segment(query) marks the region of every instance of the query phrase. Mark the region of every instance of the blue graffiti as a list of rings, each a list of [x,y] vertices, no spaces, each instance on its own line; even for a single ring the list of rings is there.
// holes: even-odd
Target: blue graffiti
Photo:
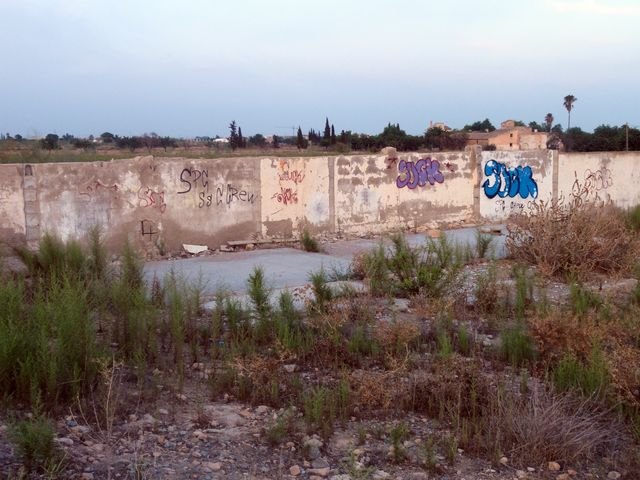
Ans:
[[[416,163],[409,161],[401,160],[398,165],[399,174],[396,181],[397,188],[407,187],[414,190],[417,186],[424,187],[428,181],[432,185],[444,182],[444,177],[440,170],[440,163],[436,160],[431,160],[431,158],[419,159]]]
[[[519,195],[524,199],[530,196],[535,199],[538,194],[538,189],[537,184],[533,178],[532,171],[530,166],[518,166],[512,169],[508,169],[505,165],[494,160],[489,160],[484,167],[484,173],[489,179],[485,180],[482,186],[486,195],[489,199],[493,199],[497,194],[500,198],[509,197],[513,198]],[[493,183],[490,182],[492,176],[493,178]]]

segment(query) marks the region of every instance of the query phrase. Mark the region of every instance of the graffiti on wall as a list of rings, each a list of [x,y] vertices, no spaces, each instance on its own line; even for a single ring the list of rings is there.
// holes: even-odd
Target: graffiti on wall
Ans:
[[[103,200],[116,200],[119,189],[117,184],[107,185],[98,180],[92,180],[83,185],[79,190],[78,194],[87,201],[90,201],[97,197]]]
[[[510,169],[506,167],[506,165],[495,160],[489,160],[484,167],[484,172],[485,176],[489,177],[482,185],[485,194],[490,200],[497,196],[501,198],[509,197],[512,198],[519,196],[524,199],[529,197],[536,198],[538,194],[538,189],[537,184],[533,177],[532,171],[530,166],[520,166]]]
[[[298,204],[298,186],[304,181],[305,175],[305,171],[299,170],[291,169],[288,161],[284,160],[280,160],[277,169],[277,177],[280,191],[274,193],[271,198],[284,205]]]
[[[494,209],[496,213],[503,213],[507,212],[514,213],[525,213],[525,209],[530,211],[534,208],[534,204],[531,200],[526,203],[518,201],[513,201],[508,202],[502,199],[500,199],[495,201],[495,209]]]
[[[147,219],[143,219],[140,223],[141,231],[141,235],[145,238],[152,239],[154,235],[160,234],[154,222]]]
[[[154,208],[158,209],[162,213],[164,213],[166,209],[165,195],[164,191],[160,192],[155,191],[150,188],[140,187],[138,194],[138,200],[139,198],[138,206],[144,208]]]
[[[444,177],[440,170],[440,164],[438,160],[433,160],[428,157],[415,162],[411,161],[400,160],[398,166],[399,175],[396,180],[396,187],[401,188],[406,187],[410,189],[414,189],[419,186],[424,187],[428,183],[431,185],[444,182]]]
[[[222,205],[229,205],[240,202],[253,204],[255,200],[255,194],[229,183],[221,184],[211,184],[209,180],[209,174],[208,169],[184,168],[181,173],[179,178],[182,190],[176,192],[179,194],[186,194],[191,193],[195,194],[198,208],[205,208]]]
[[[602,167],[594,172],[589,169],[586,170],[584,174],[584,188],[589,192],[598,192],[606,189],[612,186],[613,184],[611,172],[607,167]]]

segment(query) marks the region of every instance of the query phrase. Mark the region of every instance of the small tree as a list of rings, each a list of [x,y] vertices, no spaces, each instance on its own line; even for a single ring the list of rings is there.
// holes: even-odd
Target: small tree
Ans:
[[[553,113],[547,113],[544,120],[547,127],[547,131],[550,132],[553,124],[554,118],[552,114]]]
[[[245,148],[246,146],[245,139],[243,138],[242,131],[240,127],[238,127],[238,138],[237,140],[238,144],[238,148]]]
[[[280,147],[279,140],[278,136],[274,134],[273,137],[272,142],[272,146],[274,149],[278,149]]]
[[[331,134],[330,141],[331,145],[335,145],[337,142],[334,126],[332,123],[331,128]]]
[[[53,134],[49,133],[51,134],[47,134],[45,138],[41,140],[41,144],[43,148],[45,148],[50,151],[59,148],[59,137],[57,134]]]
[[[230,130],[229,143],[232,149],[233,150],[234,150],[239,147],[238,146],[238,132],[237,128],[238,128],[235,120],[234,120],[230,123],[229,128]]]
[[[303,135],[300,127],[298,127],[297,134],[296,145],[298,149],[306,149],[308,145],[306,140]]]

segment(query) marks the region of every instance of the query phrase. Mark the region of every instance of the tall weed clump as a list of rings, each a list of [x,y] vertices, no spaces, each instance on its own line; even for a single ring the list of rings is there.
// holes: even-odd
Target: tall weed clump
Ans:
[[[592,197],[586,189],[577,182],[574,191],[569,200],[562,199],[534,202],[531,211],[514,216],[506,240],[506,247],[510,256],[537,266],[544,275],[580,278],[592,272],[611,273],[629,270],[640,252],[640,244],[637,234],[631,230],[623,212],[609,204]]]
[[[47,408],[73,398],[78,394],[86,392],[93,385],[97,372],[95,360],[101,355],[95,339],[95,329],[91,317],[87,293],[80,284],[65,279],[61,282],[56,281],[45,289],[44,285],[38,286],[36,292],[28,292],[20,281],[10,280],[0,286],[0,380],[7,395],[16,401],[29,404],[41,400]]]
[[[436,240],[428,239],[426,245],[415,247],[410,246],[403,234],[396,234],[391,236],[391,246],[387,249],[382,244],[365,256],[364,261],[365,276],[368,280],[371,293],[375,295],[390,294],[406,296],[420,294],[433,298],[440,297],[455,282],[461,269],[464,252],[452,245],[444,234]]]

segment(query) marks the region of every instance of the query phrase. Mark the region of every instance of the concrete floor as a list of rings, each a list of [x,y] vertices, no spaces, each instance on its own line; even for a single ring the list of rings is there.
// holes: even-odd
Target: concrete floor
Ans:
[[[334,271],[343,272],[347,270],[354,255],[360,252],[367,251],[377,246],[380,240],[374,239],[355,239],[323,244],[324,253],[311,253],[291,248],[284,248],[226,253],[190,258],[147,262],[144,267],[145,277],[149,281],[156,277],[160,280],[173,270],[178,275],[190,282],[202,282],[205,297],[211,298],[217,290],[222,288],[239,295],[245,294],[247,278],[256,266],[261,266],[264,270],[268,285],[274,290],[289,289],[309,284],[309,275],[323,268],[329,273]],[[477,228],[463,228],[446,231],[448,238],[461,245],[468,244],[474,248]],[[496,257],[504,257],[504,227],[496,226],[503,233],[493,235],[492,254]],[[423,234],[407,234],[407,240],[412,246],[425,244],[427,236]]]

